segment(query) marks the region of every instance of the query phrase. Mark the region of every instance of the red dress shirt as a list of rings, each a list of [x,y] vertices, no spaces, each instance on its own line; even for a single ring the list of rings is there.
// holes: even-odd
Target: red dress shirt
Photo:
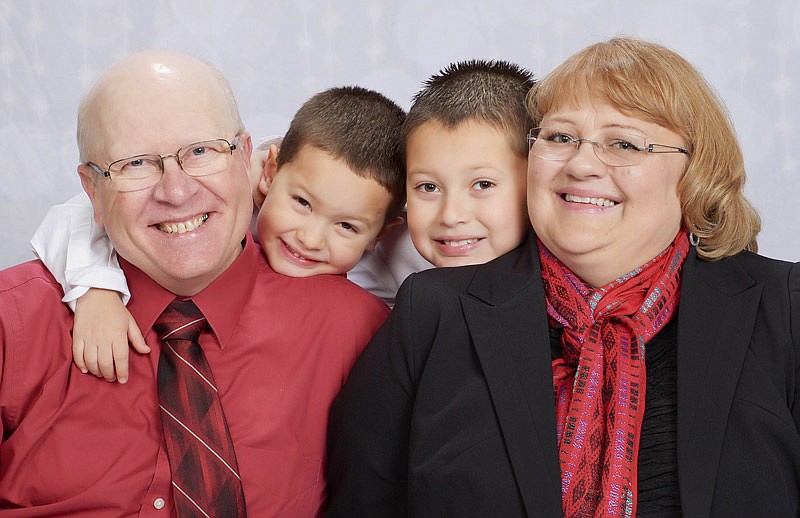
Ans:
[[[156,371],[161,348],[150,326],[174,296],[130,264],[122,262],[132,294],[129,308],[153,349],[149,355],[130,354],[130,381],[123,386],[80,373],[72,362],[71,341],[72,314],[61,301],[61,288],[39,261],[33,261],[0,272],[0,414],[3,423],[0,450],[0,509],[4,516],[169,516],[173,505],[168,461],[163,444],[156,387]],[[338,275],[292,278],[272,272],[260,248],[248,236],[246,246],[232,266],[209,287],[193,298],[214,330],[200,340],[214,375],[237,454],[249,515],[254,517],[283,516],[295,518],[318,515],[327,493],[324,477],[325,443],[329,406],[361,350],[389,313],[382,301]]]

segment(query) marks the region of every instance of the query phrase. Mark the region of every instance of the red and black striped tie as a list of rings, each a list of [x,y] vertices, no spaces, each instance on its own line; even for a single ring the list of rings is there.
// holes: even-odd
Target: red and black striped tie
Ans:
[[[200,334],[209,329],[205,317],[190,299],[176,300],[171,303],[154,324],[154,329],[162,341],[162,346],[157,375],[162,424],[171,472],[176,511],[179,517],[246,517],[244,497],[234,449],[212,373],[198,341]]]

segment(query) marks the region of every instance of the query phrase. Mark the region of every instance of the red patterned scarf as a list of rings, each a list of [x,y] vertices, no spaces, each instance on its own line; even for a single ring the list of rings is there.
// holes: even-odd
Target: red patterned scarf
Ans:
[[[644,411],[645,389],[645,344],[670,320],[678,305],[682,266],[689,249],[688,235],[682,229],[668,248],[648,263],[601,288],[591,289],[538,242],[548,313],[551,325],[564,328],[562,335],[563,357],[553,361],[553,370],[564,516],[568,518],[635,516],[637,500],[637,473],[639,442]]]

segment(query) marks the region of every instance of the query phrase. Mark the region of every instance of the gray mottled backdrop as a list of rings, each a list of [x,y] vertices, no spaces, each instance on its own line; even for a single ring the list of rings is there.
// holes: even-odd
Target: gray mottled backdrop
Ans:
[[[402,2],[297,0],[293,2],[265,0],[0,0],[0,222],[0,268],[32,258],[28,241],[49,206],[67,199],[80,189],[76,171],[75,112],[81,93],[101,71],[125,54],[150,47],[185,51],[216,64],[228,76],[238,97],[245,122],[256,139],[283,132],[297,107],[313,93],[334,85],[358,84],[380,90],[406,108],[422,80],[452,61],[473,58],[500,58],[515,61],[542,75],[570,54],[590,43],[616,35],[637,36],[663,43],[683,54],[703,71],[729,108],[744,147],[749,177],[747,192],[763,217],[761,250],[765,255],[799,261],[800,253],[800,163],[797,152],[800,142],[800,4],[795,0],[674,0],[652,1],[605,0],[545,1],[407,0]]]

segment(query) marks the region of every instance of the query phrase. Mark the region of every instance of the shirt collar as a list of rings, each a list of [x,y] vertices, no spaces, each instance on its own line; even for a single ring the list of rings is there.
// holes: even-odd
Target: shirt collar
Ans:
[[[238,319],[254,287],[259,267],[259,258],[263,253],[248,232],[242,252],[226,271],[206,288],[191,298],[202,312],[217,338],[221,349],[224,349],[236,326]],[[145,336],[152,327],[158,317],[176,296],[161,286],[139,269],[123,259],[119,258],[120,264],[126,276],[131,294],[128,308]]]

